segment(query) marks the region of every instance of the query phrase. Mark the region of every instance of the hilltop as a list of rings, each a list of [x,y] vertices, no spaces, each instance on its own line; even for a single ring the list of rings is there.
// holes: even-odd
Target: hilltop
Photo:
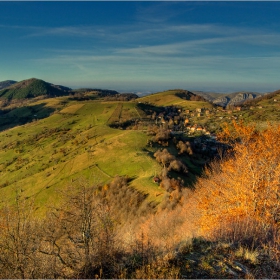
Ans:
[[[35,78],[31,78],[20,82],[10,81],[5,81],[0,83],[0,99],[5,100],[12,101],[28,99],[37,98],[39,97],[50,98],[69,95],[76,100],[87,100],[106,97],[111,98],[109,97],[118,96],[118,99],[124,99],[128,100],[137,98],[138,96],[134,94],[121,94],[117,91],[113,90],[94,88],[83,88],[73,89],[61,85],[57,85]]]
[[[208,101],[202,97],[190,91],[182,89],[171,89],[173,90],[169,90],[162,92],[155,93],[141,97],[140,97],[138,101],[141,102],[148,102],[155,105],[160,106],[176,105],[184,107],[184,106],[192,104],[195,106],[196,102],[204,102],[203,105],[208,106],[210,106]]]
[[[4,89],[0,90],[0,98],[2,99],[6,99],[10,100],[15,99],[19,99],[32,98],[40,96],[46,96],[50,97],[61,96],[68,94],[71,90],[71,89],[63,86],[55,85],[51,84],[39,79],[33,78],[30,79],[21,81],[21,82],[14,83]]]

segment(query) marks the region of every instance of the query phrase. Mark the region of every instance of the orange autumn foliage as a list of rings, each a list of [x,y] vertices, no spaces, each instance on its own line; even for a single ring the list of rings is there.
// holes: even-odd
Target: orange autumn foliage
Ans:
[[[276,127],[269,126],[266,130],[259,132],[252,126],[248,127],[243,124],[234,123],[234,133],[226,128],[221,136],[224,140],[227,139],[232,146],[232,153],[219,163],[213,163],[206,171],[204,177],[199,179],[197,185],[196,198],[198,201],[198,223],[201,230],[201,234],[211,237],[220,234],[229,236],[235,240],[246,235],[258,239],[271,239],[276,234],[279,229],[280,221],[280,195],[279,191],[280,179],[280,147],[279,143],[280,135],[280,126]]]

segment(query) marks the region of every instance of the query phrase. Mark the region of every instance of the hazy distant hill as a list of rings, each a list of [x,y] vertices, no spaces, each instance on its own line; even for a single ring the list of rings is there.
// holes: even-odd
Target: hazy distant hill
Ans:
[[[193,93],[202,97],[206,100],[210,102],[211,102],[222,95],[224,95],[223,93],[209,92],[197,91],[193,91]]]
[[[0,82],[0,90],[1,90],[10,86],[16,83],[16,81],[11,80],[8,80]]]
[[[71,91],[72,98],[76,100],[83,100],[96,99],[107,97],[113,97],[113,98],[118,95],[120,93],[114,90],[103,89],[91,88],[78,88],[80,89],[75,89]]]
[[[183,90],[179,89],[178,92],[175,93],[175,95],[185,100],[196,101],[207,101],[207,99],[200,95],[199,95],[187,90]]]
[[[0,97],[3,99],[18,99],[31,98],[46,95],[50,97],[61,96],[69,94],[71,90],[71,89],[63,86],[55,85],[51,84],[39,79],[33,78],[32,79],[24,80],[20,82],[15,83],[4,89],[0,90]]]
[[[103,89],[91,88],[80,88],[78,89],[72,90],[72,93],[79,93],[83,94],[92,93],[98,94],[101,97],[113,95],[116,95],[120,93],[114,90]]]

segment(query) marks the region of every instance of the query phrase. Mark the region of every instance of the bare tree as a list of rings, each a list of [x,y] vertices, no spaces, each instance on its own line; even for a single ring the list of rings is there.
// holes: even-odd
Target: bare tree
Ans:
[[[103,267],[113,260],[109,256],[113,254],[114,240],[114,224],[111,218],[110,209],[106,202],[98,195],[99,189],[95,186],[89,186],[86,181],[81,180],[78,186],[72,186],[68,188],[65,201],[60,208],[53,209],[52,216],[53,224],[58,225],[59,228],[49,227],[46,241],[46,247],[50,249],[44,253],[55,256],[60,267],[64,267],[64,276],[69,277],[93,278],[96,274],[100,277],[104,270]]]
[[[1,231],[0,236],[0,278],[37,278],[42,276],[41,272],[44,265],[42,259],[38,258],[41,236],[40,227],[38,226],[38,222],[34,217],[34,203],[25,199],[17,191],[14,204],[8,204],[1,209],[0,218]]]

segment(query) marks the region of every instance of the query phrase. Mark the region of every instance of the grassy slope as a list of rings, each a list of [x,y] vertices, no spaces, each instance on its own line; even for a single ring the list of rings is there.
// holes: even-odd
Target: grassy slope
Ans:
[[[57,191],[70,184],[75,183],[82,177],[88,178],[91,183],[100,183],[104,184],[112,180],[115,175],[126,175],[134,179],[130,185],[150,195],[147,199],[159,201],[163,197],[158,195],[163,191],[152,181],[152,177],[159,173],[161,167],[150,155],[154,153],[157,148],[146,148],[148,137],[144,132],[136,130],[122,130],[109,127],[110,120],[118,118],[120,122],[130,119],[139,118],[139,110],[135,110],[137,102],[148,102],[158,106],[178,105],[186,109],[194,110],[196,108],[212,108],[211,103],[200,101],[190,101],[184,100],[175,95],[176,91],[172,90],[143,97],[134,102],[107,102],[98,100],[86,101],[70,101],[67,97],[39,100],[27,106],[40,109],[36,113],[39,119],[51,113],[49,117],[9,129],[0,133],[0,169],[1,173],[0,190],[1,197],[12,199],[12,189],[21,188],[23,196],[27,198],[36,197],[37,204],[44,205],[54,202],[58,199]],[[194,116],[192,122],[197,123],[225,122],[225,118],[221,119],[217,115],[210,119],[204,117],[198,118]],[[25,114],[34,114],[34,109],[30,111],[29,107],[12,110],[8,116],[21,117]],[[193,164],[184,158],[185,162],[190,168]],[[196,166],[192,167],[196,172]],[[275,102],[274,106],[279,106]],[[227,112],[222,114],[227,116]]]
[[[140,131],[114,129],[105,125],[117,106],[119,102],[99,102],[95,101],[79,102],[69,102],[63,109],[61,104],[62,98],[37,101],[37,105],[44,101],[48,107],[53,107],[58,111],[49,117],[22,126],[18,126],[0,133],[0,159],[1,181],[2,188],[0,190],[1,196],[8,199],[12,198],[12,189],[20,188],[24,197],[28,198],[35,197],[40,205],[55,201],[57,196],[56,191],[70,184],[81,177],[86,177],[93,183],[107,183],[116,175],[127,175],[136,179],[131,184],[140,190],[150,193],[150,200],[157,199],[158,186],[152,182],[152,177],[161,167],[143,151],[147,141],[147,135]],[[135,103],[125,102],[123,106],[121,117],[136,116]],[[56,128],[61,131],[49,131]]]
[[[267,126],[267,122],[278,124],[280,123],[280,93],[279,93],[277,94],[271,98],[265,99],[261,99],[260,101],[256,100],[256,102],[250,106],[250,105],[244,108],[247,109],[243,112],[243,118],[248,122],[253,122],[258,123],[258,126],[262,128]]]
[[[168,91],[162,92],[150,95],[137,99],[138,101],[143,102],[149,102],[155,105],[160,106],[166,106],[175,105],[180,106],[185,109],[189,109],[192,110],[196,108],[212,108],[212,106],[210,103],[201,101],[190,101],[184,100],[174,94],[179,91],[174,90],[170,90]]]

